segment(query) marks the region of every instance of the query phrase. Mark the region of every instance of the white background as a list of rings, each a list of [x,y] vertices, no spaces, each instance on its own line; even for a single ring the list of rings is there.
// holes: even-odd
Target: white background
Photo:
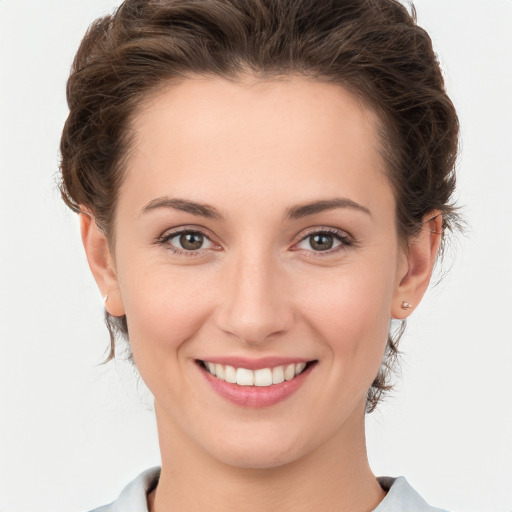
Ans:
[[[160,462],[153,415],[139,399],[139,387],[124,364],[99,366],[108,342],[102,318],[102,302],[87,268],[80,244],[77,218],[62,205],[56,187],[60,131],[66,116],[65,83],[73,56],[88,23],[114,6],[113,0],[0,0],[0,510],[4,512],[68,512],[86,510],[115,499],[122,486],[142,470]],[[452,266],[450,274],[429,293],[410,321],[402,346],[404,354],[402,378],[395,394],[368,419],[369,458],[376,474],[404,475],[428,501],[454,511],[512,512],[512,337],[510,324],[512,280],[512,129],[512,0],[417,0],[419,23],[430,32],[447,77],[447,85],[462,121],[462,153],[459,163],[459,195],[470,229],[444,267]]]

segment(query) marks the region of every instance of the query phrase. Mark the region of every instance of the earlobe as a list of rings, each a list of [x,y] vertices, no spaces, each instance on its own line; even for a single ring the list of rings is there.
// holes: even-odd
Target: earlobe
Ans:
[[[392,318],[401,319],[407,318],[421,300],[429,284],[442,237],[442,216],[440,212],[434,211],[425,216],[422,228],[418,234],[410,243],[405,258],[406,262],[405,269],[399,277],[399,282],[395,290],[391,314]]]
[[[89,266],[96,282],[104,299],[105,307],[110,314],[114,316],[123,316],[125,313],[120,292],[113,258],[110,251],[108,241],[105,235],[97,225],[92,214],[84,209],[80,215],[81,235]]]

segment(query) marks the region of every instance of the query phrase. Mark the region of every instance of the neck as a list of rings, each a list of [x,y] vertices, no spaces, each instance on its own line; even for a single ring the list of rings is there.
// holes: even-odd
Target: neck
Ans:
[[[159,436],[162,455],[162,473],[157,488],[148,499],[150,512],[163,512],[168,510],[226,512],[242,510],[246,512],[260,512],[264,510],[292,510],[296,512],[304,512],[314,510],[335,510],[340,512],[351,510],[372,511],[384,497],[385,493],[377,482],[368,464],[365,441],[363,412],[356,425],[347,425],[326,443],[300,459],[278,467],[259,469],[235,467],[216,460],[190,443],[183,433],[169,428],[168,422],[158,421]]]

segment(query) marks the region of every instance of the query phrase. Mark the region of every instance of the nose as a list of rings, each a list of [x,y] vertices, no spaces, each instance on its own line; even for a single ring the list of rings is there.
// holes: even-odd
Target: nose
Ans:
[[[250,345],[261,345],[288,331],[291,327],[294,315],[290,297],[286,289],[286,279],[280,262],[268,252],[259,254],[240,255],[233,261],[224,275],[224,282],[220,289],[220,296],[216,319],[218,328],[235,337],[245,344]]]

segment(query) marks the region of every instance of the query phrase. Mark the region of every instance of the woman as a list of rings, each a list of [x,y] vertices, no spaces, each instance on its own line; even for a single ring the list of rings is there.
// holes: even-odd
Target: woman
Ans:
[[[146,472],[126,488],[116,503],[99,510],[161,511],[166,510],[432,510],[403,478],[374,478],[366,457],[364,421],[387,389],[398,340],[389,334],[391,318],[404,321],[419,303],[427,287],[445,231],[457,223],[452,201],[458,129],[457,115],[447,95],[429,37],[402,5],[393,0],[312,2],[308,0],[265,0],[125,1],[114,15],[95,21],[81,44],[68,85],[69,116],[61,140],[64,201],[81,216],[82,237],[91,270],[104,297],[113,357],[116,335],[129,339],[134,362],[154,396],[163,467]]]

